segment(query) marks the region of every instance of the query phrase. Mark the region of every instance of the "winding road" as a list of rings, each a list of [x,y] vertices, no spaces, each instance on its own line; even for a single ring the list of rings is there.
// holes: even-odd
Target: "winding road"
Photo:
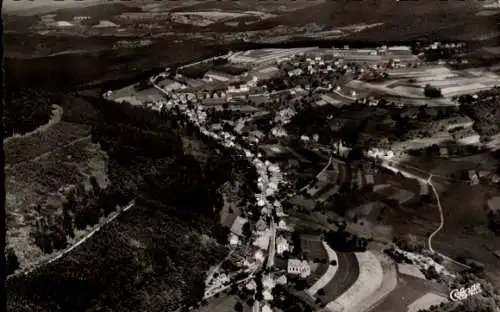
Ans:
[[[424,183],[430,186],[436,199],[437,205],[439,211],[440,217],[440,223],[437,229],[430,234],[428,238],[428,246],[430,251],[453,263],[466,268],[470,269],[471,267],[455,260],[437,251],[432,248],[432,238],[436,235],[441,231],[444,226],[444,215],[439,195],[435,186],[432,182],[432,177],[437,176],[431,173],[415,167],[407,166],[418,171],[424,173],[426,173],[430,176],[426,179],[425,179],[409,172],[402,168],[400,168],[407,165],[400,166],[398,163],[396,168],[392,163],[386,162],[382,162],[381,166],[394,172],[400,172],[403,176],[416,179],[420,182]]]

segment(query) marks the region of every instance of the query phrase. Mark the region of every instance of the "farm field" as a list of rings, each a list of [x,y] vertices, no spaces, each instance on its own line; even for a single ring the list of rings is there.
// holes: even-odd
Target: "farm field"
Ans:
[[[484,264],[486,273],[495,285],[500,286],[500,264],[493,253],[500,248],[500,238],[488,229],[488,222],[486,212],[486,203],[488,199],[500,194],[499,188],[488,184],[470,185],[469,181],[454,176],[457,172],[482,167],[478,170],[492,170],[493,160],[486,154],[457,158],[446,161],[439,158],[422,159],[413,157],[408,163],[423,170],[439,175],[432,178],[438,190],[445,220],[443,229],[433,238],[433,248],[449,257],[462,257],[474,259]],[[409,234],[415,235],[419,241],[425,242],[429,234],[439,226],[439,216],[437,204],[433,195],[431,202],[422,204],[396,208],[388,207],[381,216],[383,217],[383,223],[391,225],[395,236],[400,236],[404,237]]]
[[[500,81],[500,77],[493,72],[482,69],[479,74],[473,70],[465,71],[455,71],[443,66],[435,66],[413,69],[395,69],[388,72],[389,76],[389,80],[383,83],[370,83],[358,81],[353,81],[347,84],[351,88],[361,91],[366,90],[377,93],[381,93],[392,96],[397,96],[410,99],[425,99],[424,90],[425,85],[429,84],[433,86],[441,89],[444,99],[449,99],[456,96],[476,92],[494,87]]]
[[[409,276],[400,276],[398,278],[398,285],[395,290],[382,300],[380,304],[375,307],[371,312],[396,312],[407,311],[409,305],[429,292],[434,292],[437,294],[441,294],[445,297],[448,296],[446,287],[443,287],[437,284],[417,278]]]
[[[351,287],[358,278],[359,274],[359,266],[358,262],[354,253],[350,253],[338,252],[338,270],[334,276],[327,285],[323,288],[325,292],[324,301],[330,302],[334,300],[342,294]]]
[[[159,101],[164,99],[160,92],[156,89],[152,87],[144,90],[138,91],[134,90],[134,85],[132,85],[113,91],[113,94],[108,98],[118,102],[125,101],[133,105],[144,105],[145,102],[152,102]]]
[[[14,138],[4,145],[7,165],[5,169],[6,199],[6,216],[7,238],[8,245],[13,247],[19,260],[21,268],[35,263],[47,257],[35,244],[33,239],[30,235],[37,226],[37,221],[42,218],[49,220],[61,214],[61,204],[65,197],[58,191],[64,186],[75,185],[81,183],[88,183],[90,176],[94,176],[102,187],[107,186],[107,159],[106,155],[99,146],[92,143],[90,137],[90,126],[62,121],[44,131],[28,137]],[[39,204],[41,208],[38,212],[33,207]]]

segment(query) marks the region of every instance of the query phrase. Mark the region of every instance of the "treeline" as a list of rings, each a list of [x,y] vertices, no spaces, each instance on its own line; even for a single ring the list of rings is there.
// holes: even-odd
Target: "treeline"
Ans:
[[[59,236],[69,236],[72,230],[83,227],[110,213],[120,201],[135,198],[136,206],[120,216],[118,222],[112,222],[74,251],[30,276],[12,278],[9,288],[9,311],[27,311],[38,305],[40,311],[89,311],[101,308],[115,311],[175,311],[183,304],[192,305],[200,301],[203,295],[205,274],[209,267],[222,260],[227,250],[206,237],[217,237],[221,243],[228,232],[218,226],[218,211],[224,204],[218,187],[238,174],[249,180],[256,179],[256,174],[243,156],[235,155],[231,150],[220,147],[215,140],[205,137],[177,111],[159,112],[94,98],[92,103],[101,110],[92,130],[92,138],[109,155],[108,170],[109,186],[99,194],[83,192],[79,186],[69,196],[58,225]],[[185,138],[198,141],[207,156],[200,162],[182,145]],[[47,222],[47,236],[53,238],[51,223]],[[249,191],[256,186],[255,181],[247,186]]]
[[[125,205],[131,198],[115,192],[113,188],[102,189],[94,176],[90,176],[90,182],[91,188],[87,190],[83,183],[77,185],[72,187],[67,191],[66,200],[62,205],[62,214],[58,216],[52,216],[49,218],[43,218],[37,221],[37,229],[31,234],[35,241],[35,244],[45,253],[51,253],[57,250],[62,250],[68,246],[68,239],[75,238],[75,230],[83,230],[89,226],[93,226],[99,223],[100,219],[106,217],[111,213],[116,211],[117,207]],[[40,204],[34,210],[41,210]]]
[[[3,133],[5,138],[9,137],[15,134],[23,134],[29,132],[46,123],[50,120],[52,113],[52,104],[56,104],[52,95],[42,90],[28,89],[17,89],[15,90],[7,86],[5,91],[4,98],[5,103],[4,108],[3,122],[4,124]]]

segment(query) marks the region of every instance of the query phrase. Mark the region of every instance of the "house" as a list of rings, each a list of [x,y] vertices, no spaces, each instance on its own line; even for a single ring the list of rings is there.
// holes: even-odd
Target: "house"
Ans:
[[[289,77],[298,76],[302,74],[303,72],[303,70],[299,68],[296,68],[296,69],[289,71],[288,74]]]
[[[287,284],[287,280],[286,275],[281,275],[281,276],[277,278],[276,283],[280,285],[285,285]]]
[[[266,274],[268,275],[264,275],[262,279],[262,284],[264,289],[273,289],[275,287],[276,283],[272,277],[270,276],[272,275]]]
[[[257,250],[254,255],[254,259],[259,262],[263,262],[262,263],[265,261],[265,257],[262,251],[263,250]]]
[[[267,289],[265,290],[264,290],[262,294],[263,294],[263,296],[264,300],[269,301],[273,300],[274,298],[270,291]],[[264,309],[263,310],[264,312]]]
[[[305,278],[311,274],[311,269],[308,262],[306,260],[294,259],[289,259],[287,265],[287,270],[288,274],[295,275],[299,275],[303,278]]]
[[[475,170],[470,170],[469,169],[468,174],[470,180],[470,184],[473,185],[477,185],[479,182],[479,178]]]
[[[439,151],[440,155],[440,156],[445,157],[449,156],[448,155],[448,148],[444,147],[441,147]]]
[[[231,246],[235,246],[239,245],[240,241],[238,236],[236,234],[232,233],[229,236],[229,243]]]
[[[269,305],[267,304],[262,307],[262,312],[273,312],[273,311]]]
[[[259,231],[265,231],[267,229],[267,225],[265,221],[261,218],[261,220],[260,218],[256,224],[256,230]]]
[[[282,255],[285,251],[289,251],[289,244],[287,240],[282,236],[279,236],[276,240],[276,252],[280,255]]]
[[[245,285],[248,290],[252,290],[256,289],[257,285],[255,281],[255,280],[252,279],[252,280]]]
[[[375,182],[373,174],[365,174],[365,181],[367,185],[371,185],[375,184]]]

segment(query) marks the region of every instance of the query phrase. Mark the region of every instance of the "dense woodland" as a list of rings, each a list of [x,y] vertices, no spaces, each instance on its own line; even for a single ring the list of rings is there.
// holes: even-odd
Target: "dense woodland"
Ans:
[[[55,224],[40,224],[39,238],[41,248],[48,252],[63,248],[74,231],[99,222],[99,218],[106,216],[132,199],[136,201],[136,206],[119,216],[117,222],[112,222],[74,251],[58,261],[44,267],[28,277],[13,277],[8,286],[10,311],[34,311],[37,305],[39,311],[97,311],[102,309],[121,311],[172,311],[184,304],[196,302],[203,294],[204,275],[209,266],[222,259],[227,251],[217,241],[223,244],[225,232],[218,225],[216,215],[223,203],[218,187],[236,174],[245,176],[248,182],[255,180],[256,174],[243,158],[221,148],[200,133],[178,113],[160,113],[123,104],[117,104],[94,98],[94,105],[99,108],[98,120],[93,124],[92,137],[109,155],[108,175],[111,183],[105,190],[95,185],[90,191],[78,186],[68,194],[62,217]],[[183,137],[199,140],[207,157],[205,162],[198,162],[182,144]],[[10,263],[15,263],[11,254],[5,254]],[[257,185],[248,183],[248,192]],[[203,238],[216,236],[217,240]]]
[[[14,90],[6,87],[4,101],[5,101],[3,119],[4,126],[3,134],[5,139],[15,134],[23,134],[32,131],[41,125],[45,124],[50,120],[52,113],[52,105],[55,104],[54,97],[50,94],[41,90],[29,89],[20,89]]]

